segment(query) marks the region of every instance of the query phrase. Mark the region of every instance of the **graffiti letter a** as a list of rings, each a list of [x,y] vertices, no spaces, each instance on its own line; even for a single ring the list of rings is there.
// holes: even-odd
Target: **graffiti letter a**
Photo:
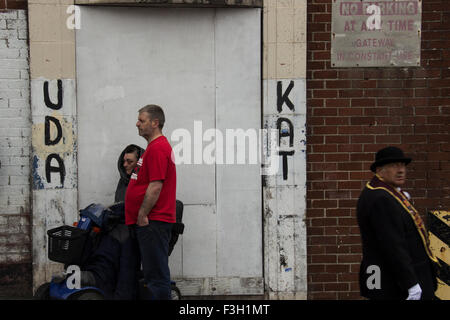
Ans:
[[[55,172],[60,174],[60,181],[61,185],[64,185],[64,181],[66,173],[64,163],[60,156],[57,154],[53,153],[48,156],[46,160],[46,178],[49,184],[50,182],[51,184],[51,172]],[[59,166],[52,166],[51,163],[54,158],[57,162]]]

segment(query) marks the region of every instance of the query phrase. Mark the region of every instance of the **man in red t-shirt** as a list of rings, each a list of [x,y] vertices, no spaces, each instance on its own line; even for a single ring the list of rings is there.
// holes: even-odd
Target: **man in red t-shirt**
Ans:
[[[140,250],[145,282],[152,298],[160,300],[170,299],[170,272],[168,264],[168,252],[172,226],[176,221],[175,215],[176,203],[176,171],[172,149],[166,137],[161,134],[165,119],[164,113],[161,107],[154,105],[147,105],[139,110],[138,120],[136,124],[140,136],[144,137],[148,143],[147,149],[139,160],[137,166],[131,176],[125,198],[125,224],[134,226]]]

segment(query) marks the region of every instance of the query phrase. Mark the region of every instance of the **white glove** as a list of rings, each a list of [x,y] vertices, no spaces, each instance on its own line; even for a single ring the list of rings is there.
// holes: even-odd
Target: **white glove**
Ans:
[[[409,289],[408,290],[408,294],[409,294],[406,300],[420,300],[422,292],[421,288],[419,284],[417,284],[415,285]]]

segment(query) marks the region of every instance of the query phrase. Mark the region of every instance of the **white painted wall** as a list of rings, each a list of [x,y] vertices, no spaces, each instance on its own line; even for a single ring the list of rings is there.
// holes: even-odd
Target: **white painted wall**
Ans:
[[[30,145],[31,128],[29,95],[30,97],[28,54],[27,33],[27,18],[25,10],[11,10],[0,13],[0,264],[29,263],[31,255],[30,249],[30,239],[29,231],[31,211],[30,198]]]
[[[32,150],[32,206],[33,210],[32,223],[33,255],[33,284],[35,288],[45,282],[50,281],[55,272],[62,270],[63,265],[49,260],[47,255],[48,249],[47,230],[64,225],[71,225],[78,220],[77,189],[77,147],[75,81],[71,79],[52,79],[38,78],[31,80]],[[46,131],[46,117],[52,117],[61,127],[61,134],[59,140],[57,126],[51,121]],[[56,144],[48,144],[45,138],[48,129],[50,139]],[[50,108],[54,104],[60,105],[57,110]],[[48,92],[49,101],[46,102],[44,92]],[[46,165],[49,160],[49,165],[58,169],[51,169]],[[58,92],[62,92],[60,100],[58,97]],[[59,163],[53,156],[58,157],[60,161]],[[60,81],[61,87],[57,86]]]
[[[163,132],[169,139],[175,129],[184,128],[191,132],[193,144],[202,144],[204,148],[209,144],[195,139],[194,121],[202,121],[202,131],[211,128],[220,129],[225,135],[225,129],[259,129],[261,125],[260,24],[261,9],[181,9],[81,7],[82,28],[76,32],[77,84],[79,207],[84,207],[93,202],[109,204],[113,201],[115,188],[119,177],[116,164],[118,155],[127,144],[136,143],[145,148],[145,140],[138,136],[136,126],[137,110],[145,104],[153,103],[161,105],[165,110],[167,122]],[[170,264],[173,278],[183,278],[179,283],[184,294],[263,294],[262,222],[260,165],[231,165],[183,164],[177,166],[177,198],[185,203],[184,219],[186,230],[171,257]],[[173,147],[180,143],[172,141]]]
[[[265,277],[266,291],[270,299],[307,299],[307,247],[306,226],[305,221],[306,215],[306,79],[278,79],[264,80],[264,127],[271,128],[277,128],[277,119],[284,119],[292,124],[293,130],[288,132],[293,136],[291,147],[289,136],[281,137],[278,142],[279,152],[294,152],[287,157],[287,162],[283,165],[282,156],[278,156],[278,165],[279,169],[277,175],[266,176],[266,184],[264,188],[264,225]],[[278,102],[283,95],[292,105],[292,110],[284,100],[279,109]],[[282,123],[281,129],[284,130],[289,128]]]

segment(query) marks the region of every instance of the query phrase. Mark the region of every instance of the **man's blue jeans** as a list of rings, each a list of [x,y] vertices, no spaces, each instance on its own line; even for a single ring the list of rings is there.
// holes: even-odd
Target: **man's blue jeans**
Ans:
[[[160,221],[149,220],[149,225],[141,227],[136,225],[136,236],[138,241],[144,275],[144,279],[150,292],[151,299],[156,300],[171,300],[171,294],[170,271],[169,269],[168,260],[169,241],[171,236],[172,224]]]

